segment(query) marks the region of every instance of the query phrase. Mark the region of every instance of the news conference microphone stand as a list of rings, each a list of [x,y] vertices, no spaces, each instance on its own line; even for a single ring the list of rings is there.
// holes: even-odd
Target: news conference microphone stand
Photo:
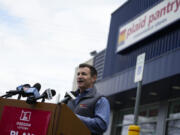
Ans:
[[[43,97],[41,102],[45,102],[45,97],[44,99]]]
[[[21,94],[19,94],[17,99],[20,100],[21,98]]]
[[[9,94],[6,94],[0,97],[5,98],[11,97],[7,95]]]
[[[11,94],[6,94],[0,97],[5,98],[6,98],[14,96]]]
[[[6,99],[13,96],[12,94],[6,94],[0,97],[5,98],[6,98]],[[21,94],[19,94],[17,99],[20,100],[21,98]]]

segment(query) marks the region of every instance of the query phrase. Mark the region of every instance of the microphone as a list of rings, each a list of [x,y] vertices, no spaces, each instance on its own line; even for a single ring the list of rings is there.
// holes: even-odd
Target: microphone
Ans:
[[[25,101],[29,104],[35,104],[37,100],[42,99],[41,103],[42,102],[44,102],[46,98],[47,99],[49,100],[53,98],[52,97],[56,95],[56,91],[52,89],[48,89],[46,90],[45,90],[41,96],[37,97],[30,97]]]
[[[25,85],[21,85],[16,88],[17,91],[22,91],[27,88],[30,88],[31,87],[30,84],[23,84]]]
[[[36,88],[39,92],[41,88],[41,84],[40,83],[36,83],[32,86],[35,88]]]
[[[45,99],[51,100],[53,96],[57,95],[56,94],[56,91],[52,89],[49,89],[45,90],[41,96],[37,98],[36,99],[36,100],[44,98]]]
[[[39,91],[35,88],[31,87],[33,88],[26,89],[28,90],[23,91],[22,95],[23,97],[27,97],[32,96],[36,98],[40,96]]]
[[[73,92],[66,92],[64,99],[61,100],[60,103],[64,103],[67,104],[70,99],[74,99],[73,100],[77,98],[71,93]]]
[[[41,84],[39,83],[37,83],[33,85],[33,87],[25,89],[24,88],[24,93],[21,95],[24,97],[34,96],[36,98],[40,96],[39,92],[41,88]]]
[[[21,85],[16,88],[16,90],[20,91],[21,92],[18,96],[18,100],[20,100],[22,95],[24,96],[22,97],[26,97],[31,95],[25,95],[24,89],[25,90],[31,87],[30,84],[23,84],[25,85]]]
[[[26,89],[30,88],[30,85],[28,84],[23,84],[25,85],[21,85],[16,88],[16,90],[11,90],[6,92],[6,94],[0,97],[6,97],[4,98],[12,97],[14,95],[19,94],[18,99],[20,99],[20,95],[24,93],[24,89]]]
[[[37,83],[33,85],[33,87],[30,86],[30,84],[26,84],[18,86],[16,89],[17,90],[11,90],[7,92],[6,93],[8,94],[1,96],[7,98],[9,97],[12,97],[14,95],[19,94],[18,97],[18,99],[20,99],[22,95],[22,97],[27,97],[34,96],[36,98],[40,96],[39,92],[41,88],[41,84],[39,83]]]

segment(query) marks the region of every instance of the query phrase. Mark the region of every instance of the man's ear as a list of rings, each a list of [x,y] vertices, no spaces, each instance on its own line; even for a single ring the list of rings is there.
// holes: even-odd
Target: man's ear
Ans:
[[[94,84],[96,82],[97,76],[95,74],[92,78]]]

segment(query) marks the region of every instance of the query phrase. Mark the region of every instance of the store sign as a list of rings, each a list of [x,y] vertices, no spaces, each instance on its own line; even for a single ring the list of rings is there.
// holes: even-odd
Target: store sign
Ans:
[[[137,42],[154,33],[163,28],[176,21],[180,19],[180,0],[165,0],[163,1],[152,8],[137,18],[125,25],[121,27],[120,26],[119,32],[116,52],[122,51]]]
[[[50,119],[51,113],[51,112],[46,111],[29,109],[21,108],[14,107],[4,106],[3,111],[0,122],[0,135],[46,135]]]

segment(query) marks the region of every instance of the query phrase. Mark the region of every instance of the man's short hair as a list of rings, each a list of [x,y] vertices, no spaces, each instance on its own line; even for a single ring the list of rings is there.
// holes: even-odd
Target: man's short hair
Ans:
[[[79,68],[83,68],[86,67],[90,69],[91,75],[91,76],[95,76],[93,75],[97,76],[97,70],[95,69],[96,68],[91,65],[84,63],[83,63],[79,65]]]

